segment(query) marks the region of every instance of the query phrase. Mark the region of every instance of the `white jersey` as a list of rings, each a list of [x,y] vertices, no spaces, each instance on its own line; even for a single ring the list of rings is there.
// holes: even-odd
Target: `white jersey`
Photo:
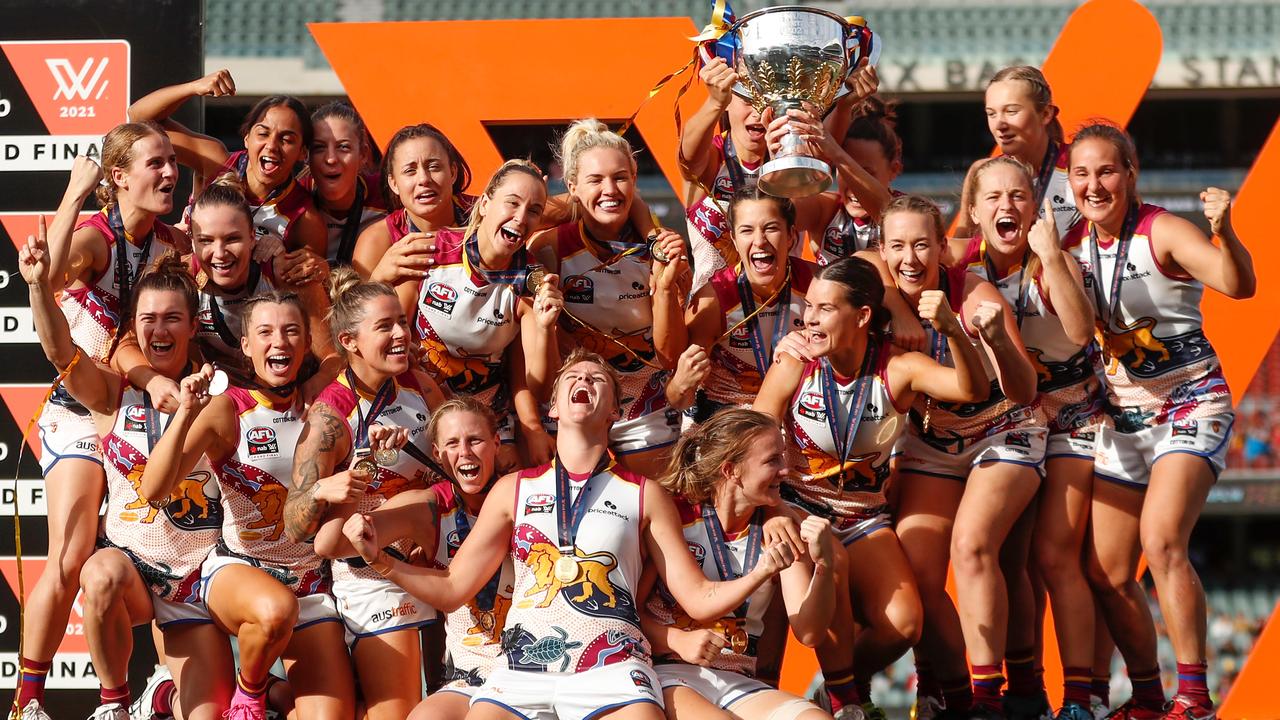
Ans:
[[[301,597],[329,591],[330,577],[328,564],[316,555],[310,543],[294,543],[284,535],[284,512],[298,439],[304,426],[300,408],[294,401],[278,407],[259,392],[233,387],[226,392],[235,405],[239,432],[237,448],[233,455],[214,468],[222,492],[223,526],[218,552],[238,557],[267,572]]]
[[[445,682],[463,680],[470,686],[480,686],[502,655],[501,634],[511,607],[514,588],[514,566],[508,554],[498,571],[474,598],[445,617],[446,639]],[[469,513],[451,482],[441,482],[432,487],[436,499],[440,522],[434,565],[438,568],[446,568],[464,541],[468,531],[475,526],[477,518]]]
[[[806,364],[802,381],[790,403],[786,424],[790,438],[789,457],[792,473],[782,486],[783,499],[811,514],[826,518],[839,527],[871,518],[883,512],[887,504],[883,487],[890,474],[889,461],[896,442],[906,428],[906,408],[899,408],[892,397],[886,375],[890,345],[881,342],[876,352],[875,366],[860,378],[841,378],[821,359]],[[852,446],[842,454],[851,411],[860,414]],[[857,403],[860,389],[863,401]]]
[[[1046,159],[1051,161],[1043,163],[1039,177],[1035,179],[1037,217],[1044,218],[1044,200],[1049,199],[1054,215],[1055,225],[1061,238],[1065,238],[1067,231],[1080,220],[1081,216],[1075,205],[1075,196],[1069,184],[1069,144],[1058,144],[1051,141],[1046,153]]]
[[[1022,340],[1037,376],[1037,385],[1043,409],[1051,433],[1063,433],[1096,424],[1102,417],[1104,392],[1100,371],[1097,346],[1091,341],[1081,348],[1068,337],[1043,288],[1040,272],[1026,279],[1020,265],[1009,269],[1003,277],[993,277],[994,266],[987,264],[985,242],[980,242],[976,256],[969,259],[968,271],[993,283],[1017,318]]]
[[[1219,359],[1204,333],[1200,304],[1204,286],[1189,275],[1175,276],[1158,263],[1151,238],[1153,222],[1166,210],[1152,205],[1141,205],[1132,220],[1133,229],[1118,301],[1113,303],[1112,292],[1119,243],[1095,244],[1088,221],[1073,227],[1068,245],[1074,247],[1082,266],[1087,294],[1093,297],[1105,325],[1101,328],[1110,413],[1118,431],[1128,433],[1174,421],[1198,419],[1231,411],[1231,395]],[[1114,304],[1114,316],[1108,310]]]
[[[512,547],[515,569],[514,605],[508,614],[501,641],[509,669],[554,672],[581,672],[630,659],[649,660],[649,645],[640,628],[635,596],[642,570],[641,517],[645,479],[610,463],[591,476],[568,474],[570,501],[585,493],[579,508],[582,514],[571,552],[562,555],[559,545],[556,473],[552,464],[520,472],[517,483]],[[572,582],[558,580],[553,569],[556,561],[569,555],[576,559],[578,573]]]
[[[354,462],[356,452],[368,447],[368,427],[376,423],[408,429],[410,435],[408,445],[400,450],[395,464],[381,467],[357,505],[357,512],[366,513],[379,507],[388,500],[406,490],[427,488],[441,479],[430,456],[431,446],[425,432],[431,409],[414,373],[410,370],[390,380],[374,395],[368,395],[356,389],[350,372],[344,373],[321,392],[317,399],[333,408],[336,414],[347,419],[346,426],[353,451],[335,465],[335,471],[346,469]],[[334,580],[357,579],[382,580],[381,576],[356,557],[333,565]],[[405,559],[413,544],[408,539],[401,539],[390,545],[387,552],[400,559]]]
[[[764,631],[764,617],[775,594],[775,581],[763,583],[751,594],[739,611],[708,624],[696,623],[676,602],[664,582],[660,578],[646,603],[646,609],[663,624],[683,629],[707,627],[720,632],[728,644],[724,650],[713,658],[709,667],[755,677],[757,662],[757,644]],[[704,507],[677,498],[676,503],[681,519],[686,543],[707,578],[714,581],[730,581],[750,573],[758,559],[761,544],[759,522],[754,522],[743,532],[733,535],[724,535],[720,541],[728,552],[723,554],[721,560],[727,562],[728,573],[722,573],[716,557],[716,529],[710,527],[704,516]],[[655,658],[655,663],[682,662],[678,657],[670,656],[666,658]],[[763,511],[759,510],[760,517],[753,520],[763,521]]]
[[[106,546],[120,548],[128,555],[152,593],[164,600],[187,603],[200,602],[200,567],[220,536],[223,522],[217,483],[206,459],[202,458],[185,478],[178,483],[166,505],[157,509],[140,497],[141,479],[153,441],[157,443],[172,417],[150,407],[145,392],[126,386],[122,391],[119,407],[112,429],[103,439],[101,446],[107,483],[107,506],[101,530]]]
[[[687,208],[686,217],[692,249],[695,274],[692,288],[695,292],[716,273],[727,265],[726,259],[732,246],[732,239],[726,213],[729,202],[737,190],[755,188],[761,165],[749,167],[738,159],[728,132],[713,136],[712,142],[720,158],[720,166],[710,188],[710,193]]]

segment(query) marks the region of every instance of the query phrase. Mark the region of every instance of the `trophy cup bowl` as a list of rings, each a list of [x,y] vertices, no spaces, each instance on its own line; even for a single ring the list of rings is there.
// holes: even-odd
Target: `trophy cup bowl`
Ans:
[[[784,116],[789,109],[808,109],[818,120],[828,112],[844,88],[844,81],[850,72],[849,57],[846,42],[851,30],[843,17],[820,9],[798,6],[783,6],[763,9],[744,16],[732,28],[737,49],[734,66],[742,80],[734,90],[762,114],[771,107],[775,117]],[[831,169],[825,162],[805,154],[800,137],[793,133],[784,138],[780,151],[762,167],[757,186],[765,192],[780,197],[806,197],[826,191],[832,179]]]

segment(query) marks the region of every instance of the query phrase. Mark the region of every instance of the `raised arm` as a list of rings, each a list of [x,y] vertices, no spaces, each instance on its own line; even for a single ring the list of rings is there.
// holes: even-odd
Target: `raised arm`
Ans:
[[[821,640],[830,626],[836,603],[833,568],[835,549],[828,520],[814,516],[808,516],[801,521],[799,530],[801,539],[806,543],[807,556],[798,560],[780,573],[781,590],[792,630],[799,641],[809,647],[815,647]]]
[[[678,359],[688,345],[688,331],[684,321],[684,309],[681,301],[682,291],[680,280],[688,268],[684,239],[673,231],[664,229],[657,232],[656,241],[659,251],[668,259],[665,263],[654,260],[652,270],[652,289],[653,340],[657,358],[664,368],[675,369]]]
[[[1049,300],[1069,339],[1078,346],[1082,347],[1092,341],[1094,329],[1094,313],[1092,305],[1084,290],[1082,275],[1078,264],[1073,257],[1062,249],[1050,200],[1046,199],[1042,217],[1032,226],[1028,238],[1029,246],[1039,259],[1042,267],[1041,281]]]
[[[200,174],[209,177],[226,161],[228,154],[225,146],[216,139],[193,131],[168,118],[183,104],[192,98],[204,96],[219,97],[235,94],[235,85],[228,70],[223,69],[189,82],[161,88],[134,102],[128,110],[128,118],[132,121],[152,120],[162,122],[179,157],[181,163],[196,170]]]
[[[68,323],[57,303],[54,292],[50,286],[49,267],[44,217],[38,218],[38,237],[28,237],[25,247],[19,248],[19,272],[27,284],[34,325],[46,357],[64,377],[62,382],[69,393],[86,407],[100,414],[109,414],[115,410],[116,389],[109,372],[96,364],[93,358],[86,357],[72,340]]]
[[[49,257],[51,288],[58,292],[77,280],[87,280],[94,271],[106,264],[107,258],[105,244],[97,230],[90,228],[75,231],[80,211],[88,197],[96,191],[103,176],[102,171],[98,164],[82,154],[75,159],[67,187],[51,226],[47,230],[47,241]]]
[[[714,57],[699,70],[699,77],[708,89],[708,98],[685,125],[680,140],[680,171],[686,180],[708,186],[713,182],[719,169],[719,160],[712,139],[716,126],[732,99],[732,89],[738,78],[737,73],[730,68],[722,58]]]
[[[190,473],[202,456],[208,455],[213,463],[220,462],[234,452],[237,430],[235,406],[231,399],[224,395],[212,398],[207,394],[208,384],[213,372],[212,366],[205,364],[199,371],[183,379],[180,385],[179,405],[163,434],[148,456],[138,493],[141,498],[155,502],[168,498],[180,480]]]
[[[906,405],[914,401],[914,393],[921,393],[945,402],[977,402],[986,400],[990,393],[990,385],[977,350],[971,342],[949,304],[945,293],[937,289],[923,292],[919,304],[920,317],[931,323],[935,331],[946,337],[954,367],[946,367],[927,355],[917,352],[910,352],[893,356],[890,360],[889,379],[896,397]]]
[[[558,318],[563,305],[563,296],[558,286],[559,276],[548,273],[532,302],[522,299],[520,303],[520,319],[521,325],[520,338],[526,364],[526,380],[529,388],[539,400],[548,400],[554,375],[559,370],[560,358],[556,327]]]
[[[1009,400],[1018,404],[1027,404],[1033,401],[1037,392],[1037,376],[1024,347],[1014,314],[1009,309],[1004,299],[992,284],[969,273],[965,279],[969,287],[965,302],[965,313],[973,332],[981,338],[988,357],[996,371],[1002,391]],[[950,342],[954,357],[955,342]]]
[[[680,519],[674,503],[665,490],[657,482],[644,482],[644,496],[643,538],[652,563],[675,599],[694,621],[709,622],[728,615],[765,582],[770,580],[795,560],[790,544],[777,544],[763,549],[755,568],[749,573],[735,580],[720,582],[709,580],[695,561],[683,536]]]
[[[515,499],[516,476],[512,474],[500,479],[490,492],[474,527],[445,570],[412,565],[395,559],[385,553],[376,529],[368,515],[356,514],[349,519],[344,528],[345,536],[362,558],[377,572],[425,602],[445,613],[452,612],[476,595],[508,555],[513,527],[512,507]]]
[[[1170,258],[1189,275],[1205,285],[1234,299],[1245,299],[1255,295],[1257,282],[1251,255],[1233,230],[1230,220],[1231,194],[1217,188],[1209,188],[1201,193],[1205,216],[1209,220],[1212,233],[1220,241],[1217,246],[1190,222],[1169,213],[1157,217],[1153,224],[1152,235],[1156,251],[1163,258]]]

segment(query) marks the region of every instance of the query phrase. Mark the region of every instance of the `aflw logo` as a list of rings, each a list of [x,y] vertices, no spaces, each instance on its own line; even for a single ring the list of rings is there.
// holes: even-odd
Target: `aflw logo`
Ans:
[[[53,96],[54,101],[60,98],[68,100],[87,100],[96,87],[97,92],[93,96],[95,100],[101,99],[109,86],[109,80],[102,80],[102,76],[109,63],[109,58],[101,57],[95,65],[95,58],[87,58],[77,72],[68,58],[49,58],[45,61],[56,82],[58,87]]]

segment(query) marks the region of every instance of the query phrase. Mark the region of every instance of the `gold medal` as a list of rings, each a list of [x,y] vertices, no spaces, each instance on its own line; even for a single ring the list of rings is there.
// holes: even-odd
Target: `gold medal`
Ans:
[[[377,465],[383,467],[387,467],[395,465],[399,459],[399,450],[392,448],[381,448],[374,451],[372,456]]]
[[[553,572],[555,579],[563,584],[572,583],[579,577],[579,566],[575,557],[563,555],[554,562]]]
[[[537,265],[529,265],[526,277],[526,288],[530,295],[536,295],[545,280],[547,273],[544,267]]]
[[[748,645],[748,636],[745,630],[740,627],[732,632],[727,639],[734,653],[739,654],[743,654],[747,651]]]
[[[371,478],[376,477],[379,467],[378,463],[367,457],[358,461],[354,464],[352,470],[361,471],[365,473]]]
[[[660,264],[666,264],[671,260],[663,250],[659,242],[657,234],[655,233],[649,237],[649,246],[652,257]]]

